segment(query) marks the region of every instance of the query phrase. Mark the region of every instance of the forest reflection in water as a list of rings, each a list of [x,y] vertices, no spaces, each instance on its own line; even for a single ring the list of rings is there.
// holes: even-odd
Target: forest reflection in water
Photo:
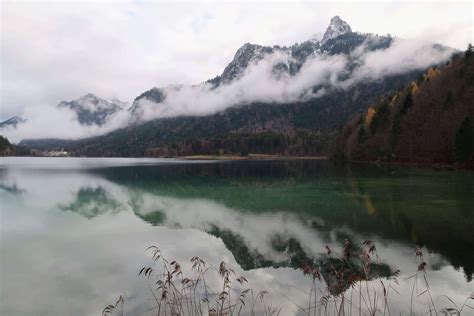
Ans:
[[[30,218],[41,218],[42,227],[35,227],[42,233],[58,228],[46,219],[59,217],[73,226],[68,226],[70,240],[78,242],[73,232],[88,234],[92,229],[99,239],[105,234],[126,235],[135,248],[142,250],[152,243],[159,243],[161,248],[184,262],[196,254],[215,261],[227,260],[245,271],[257,285],[277,294],[285,288],[285,284],[305,289],[306,280],[295,268],[308,261],[325,264],[326,245],[339,254],[346,238],[356,247],[371,238],[378,246],[381,262],[374,267],[382,277],[389,277],[397,268],[406,274],[416,271],[416,261],[411,246],[422,245],[427,254],[428,268],[435,276],[431,286],[441,294],[450,294],[461,299],[471,284],[474,261],[472,251],[474,242],[471,232],[474,222],[473,181],[469,174],[458,172],[368,167],[335,167],[330,162],[312,161],[234,162],[197,164],[133,165],[94,168],[46,169],[3,168],[1,174],[2,199],[9,206],[3,216],[2,234],[7,242],[2,242],[2,252],[13,253],[15,243],[26,238],[12,224],[39,226]],[[22,256],[16,252],[2,267],[3,272]],[[15,210],[29,209],[28,220],[17,214],[9,214]],[[68,261],[69,253],[61,248],[64,264],[80,265]],[[4,302],[2,293],[2,310],[11,311],[16,307]],[[63,219],[76,213],[87,220]],[[138,237],[144,232],[161,238]],[[11,280],[7,275],[5,288],[8,293]],[[139,222],[130,222],[128,214],[132,214]],[[95,267],[98,263],[92,257],[89,264]],[[122,264],[115,257],[112,266]],[[138,261],[147,261],[144,253]],[[125,253],[136,252],[120,247]],[[96,240],[98,247],[106,247]],[[323,281],[331,283],[327,275]],[[135,297],[136,306],[140,305]]]

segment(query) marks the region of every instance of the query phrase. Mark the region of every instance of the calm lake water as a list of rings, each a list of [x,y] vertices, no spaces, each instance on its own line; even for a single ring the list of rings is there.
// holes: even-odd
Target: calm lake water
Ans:
[[[359,247],[366,238],[375,241],[380,259],[379,265],[387,277],[398,268],[401,273],[389,304],[392,314],[408,314],[413,281],[407,278],[416,273],[418,262],[412,246],[422,246],[432,296],[437,307],[453,307],[443,294],[460,306],[474,289],[474,174],[469,172],[366,166],[337,167],[326,161],[196,162],[166,159],[0,158],[0,200],[1,204],[0,231],[0,315],[100,315],[102,309],[122,295],[125,299],[125,315],[152,315],[153,300],[145,280],[137,276],[139,269],[152,261],[145,248],[158,244],[167,258],[179,260],[185,268],[191,257],[197,255],[216,267],[222,260],[249,280],[249,287],[269,290],[268,301],[283,306],[282,315],[299,314],[296,305],[305,306],[311,281],[296,268],[305,258],[316,262],[326,257],[325,245],[329,245],[337,257],[346,238]],[[425,315],[427,298],[422,295],[414,299],[416,310]],[[380,289],[380,280],[369,281]],[[464,315],[474,315],[473,310],[466,309]]]

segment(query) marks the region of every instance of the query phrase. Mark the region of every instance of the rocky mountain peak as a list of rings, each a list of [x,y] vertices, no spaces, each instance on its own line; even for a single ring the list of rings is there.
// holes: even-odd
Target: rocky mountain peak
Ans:
[[[75,112],[77,115],[79,122],[84,125],[100,125],[104,124],[108,117],[115,113],[123,110],[124,103],[119,101],[108,101],[97,96],[91,93],[89,93],[82,96],[75,100],[69,101],[62,101],[57,107],[64,108],[68,108]]]
[[[220,77],[223,82],[229,82],[238,77],[244,69],[252,63],[253,63],[264,58],[265,55],[272,52],[273,50],[271,47],[258,45],[256,44],[246,43],[237,50],[233,59],[224,70]]]
[[[343,34],[352,32],[351,28],[348,23],[344,21],[338,16],[334,16],[330,21],[330,23],[326,30],[321,42],[324,43],[330,39],[336,38],[337,37]]]

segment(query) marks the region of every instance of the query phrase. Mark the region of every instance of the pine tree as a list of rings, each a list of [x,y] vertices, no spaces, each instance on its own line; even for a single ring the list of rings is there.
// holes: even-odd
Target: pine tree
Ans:
[[[464,54],[465,60],[466,61],[464,62],[469,63],[474,52],[474,49],[471,43],[469,43],[468,46],[467,50],[465,52],[465,56]]]
[[[461,162],[468,161],[471,157],[473,152],[474,142],[474,133],[472,125],[471,118],[467,116],[463,121],[456,135],[455,144],[456,157],[456,161]]]

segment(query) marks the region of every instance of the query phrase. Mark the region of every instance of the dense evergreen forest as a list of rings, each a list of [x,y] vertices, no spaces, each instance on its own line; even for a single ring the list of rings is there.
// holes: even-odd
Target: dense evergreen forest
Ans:
[[[474,166],[474,54],[471,44],[463,55],[458,55],[441,68],[431,68],[423,75],[402,90],[392,94],[387,94],[365,112],[356,115],[339,131],[334,154],[336,158],[349,160],[417,163],[430,165],[437,164],[456,164],[468,167]]]
[[[0,156],[7,156],[12,154],[13,152],[13,147],[7,138],[4,137],[0,135]]]

